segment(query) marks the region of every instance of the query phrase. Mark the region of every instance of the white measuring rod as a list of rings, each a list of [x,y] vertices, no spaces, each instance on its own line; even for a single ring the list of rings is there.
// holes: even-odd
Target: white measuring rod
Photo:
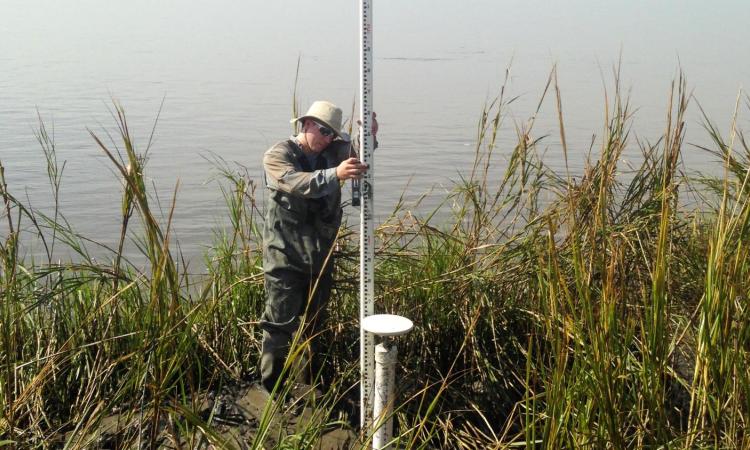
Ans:
[[[362,327],[364,318],[374,314],[374,230],[373,197],[374,163],[373,155],[374,141],[372,134],[372,9],[371,0],[361,0],[360,11],[360,118],[361,122],[360,133],[360,160],[369,167],[361,181],[360,232],[360,378],[361,428],[366,433],[372,422],[372,409],[374,377],[374,336]]]

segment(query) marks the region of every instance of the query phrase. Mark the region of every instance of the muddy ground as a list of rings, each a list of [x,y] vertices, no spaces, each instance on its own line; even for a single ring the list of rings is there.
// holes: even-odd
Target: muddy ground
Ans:
[[[230,448],[235,449],[250,449],[257,440],[263,424],[264,410],[269,406],[269,395],[257,385],[249,384],[225,387],[219,392],[208,392],[194,397],[192,408],[165,407],[177,413],[184,420],[178,421],[168,419],[169,414],[154,427],[150,420],[141,421],[142,414],[138,411],[119,412],[106,417],[94,427],[96,431],[84,434],[71,430],[57,441],[68,448],[105,449],[148,449],[152,448],[181,450]],[[262,439],[262,448],[281,448],[348,449],[361,446],[353,422],[357,420],[358,414],[354,402],[345,399],[334,410],[334,417],[323,417],[322,408],[316,408],[316,401],[322,394],[306,385],[296,384],[289,399],[281,403],[277,403],[278,413],[265,416],[272,416]],[[200,426],[184,426],[200,422],[210,423],[210,431]]]

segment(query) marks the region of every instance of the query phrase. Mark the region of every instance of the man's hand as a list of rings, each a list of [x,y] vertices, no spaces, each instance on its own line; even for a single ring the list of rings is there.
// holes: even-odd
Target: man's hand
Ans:
[[[372,115],[371,131],[374,138],[375,136],[376,138],[379,129],[379,125],[378,122],[376,118],[376,114],[373,110]],[[360,127],[362,124],[361,120],[357,120],[357,123]]]
[[[336,174],[339,180],[355,179],[359,179],[362,175],[367,169],[367,165],[363,164],[356,158],[351,157],[345,160],[339,164],[336,168]]]

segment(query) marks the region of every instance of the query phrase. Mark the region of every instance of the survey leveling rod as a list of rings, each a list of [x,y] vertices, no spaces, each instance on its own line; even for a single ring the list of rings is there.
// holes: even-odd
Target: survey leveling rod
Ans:
[[[360,133],[360,159],[368,168],[360,183],[361,198],[360,213],[360,390],[361,428],[366,433],[372,422],[372,407],[374,376],[374,336],[361,326],[364,318],[374,314],[374,237],[373,190],[374,172],[372,124],[372,11],[371,0],[361,0],[360,9],[360,118],[361,122]]]

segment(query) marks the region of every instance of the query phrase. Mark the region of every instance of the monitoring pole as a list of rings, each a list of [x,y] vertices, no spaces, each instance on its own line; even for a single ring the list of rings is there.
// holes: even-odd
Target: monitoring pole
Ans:
[[[361,427],[364,432],[369,429],[372,422],[372,397],[374,377],[374,336],[362,327],[363,319],[374,314],[374,237],[373,190],[374,172],[372,124],[372,13],[371,0],[361,0],[360,11],[360,118],[361,122],[360,133],[360,160],[369,167],[361,180],[360,237],[360,381]]]

